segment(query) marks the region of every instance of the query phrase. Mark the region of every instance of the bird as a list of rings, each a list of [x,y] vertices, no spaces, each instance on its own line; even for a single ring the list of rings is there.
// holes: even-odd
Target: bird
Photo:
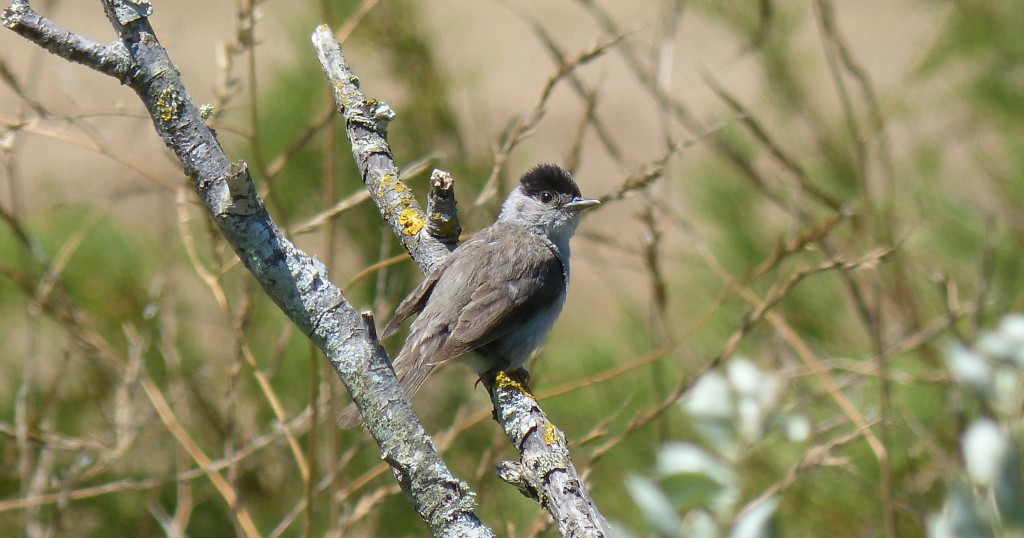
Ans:
[[[586,210],[601,204],[599,200],[583,197],[571,173],[556,164],[543,163],[525,172],[503,203],[497,220],[462,243],[399,304],[394,315],[381,334],[385,338],[396,332],[401,324],[413,314],[419,314],[411,324],[407,339],[391,365],[406,396],[411,397],[419,389],[435,366],[460,357],[477,374],[525,371],[526,363],[543,343],[563,308],[570,277],[570,242]],[[360,423],[362,417],[353,403],[340,414],[339,426],[349,428]]]

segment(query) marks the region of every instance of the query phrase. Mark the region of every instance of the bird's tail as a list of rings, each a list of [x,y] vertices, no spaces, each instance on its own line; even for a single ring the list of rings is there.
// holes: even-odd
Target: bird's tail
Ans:
[[[421,387],[434,365],[417,358],[434,356],[429,352],[425,353],[421,346],[411,346],[407,345],[399,354],[392,364],[393,369],[406,397],[411,398]],[[360,412],[354,403],[350,403],[341,413],[339,419],[339,426],[344,429],[352,428],[360,424],[362,418]],[[419,353],[407,352],[407,349],[419,350]]]

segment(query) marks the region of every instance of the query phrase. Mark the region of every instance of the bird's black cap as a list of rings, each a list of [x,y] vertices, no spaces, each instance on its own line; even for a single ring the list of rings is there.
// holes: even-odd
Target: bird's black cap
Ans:
[[[568,171],[557,165],[548,163],[538,165],[524,174],[520,179],[521,191],[528,196],[537,196],[544,191],[569,195],[574,199],[582,196],[579,188]]]

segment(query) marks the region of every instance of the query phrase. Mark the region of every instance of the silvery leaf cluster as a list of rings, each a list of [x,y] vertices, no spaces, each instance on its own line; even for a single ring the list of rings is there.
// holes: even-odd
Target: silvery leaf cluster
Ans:
[[[709,371],[698,380],[682,407],[691,419],[695,430],[704,441],[703,445],[683,442],[666,443],[659,451],[655,476],[629,476],[626,485],[632,497],[659,535],[668,537],[757,538],[776,536],[774,514],[778,504],[775,498],[760,499],[744,507],[740,504],[743,499],[742,463],[745,457],[772,432],[781,433],[784,438],[795,441],[809,437],[810,427],[806,417],[779,412],[783,384],[779,375],[761,371],[750,359],[733,358],[722,371]]]
[[[951,346],[947,354],[947,364],[953,376],[959,383],[972,389],[993,409],[999,417],[1014,417],[1020,415],[1024,401],[1024,315],[1015,314],[1005,317],[1000,323],[997,329],[980,337],[974,349],[958,344]]]
[[[693,419],[695,429],[719,455],[730,460],[735,460],[756,443],[761,442],[770,431],[777,431],[792,441],[801,441],[809,437],[810,429],[806,416],[780,413],[779,407],[783,384],[778,374],[763,372],[751,361],[738,356],[727,363],[724,374],[714,370],[705,373],[696,383],[689,397],[683,402],[683,408]]]
[[[941,511],[929,519],[927,528],[930,538],[1009,536],[1024,536],[1024,484],[1021,473],[1021,435],[1024,430],[1023,402],[1024,394],[1024,315],[1011,315],[1004,318],[995,331],[984,334],[973,349],[955,343],[947,352],[947,365],[955,380],[976,394],[993,416],[975,419],[963,432],[960,449],[963,460],[963,472],[951,478],[951,484]]]

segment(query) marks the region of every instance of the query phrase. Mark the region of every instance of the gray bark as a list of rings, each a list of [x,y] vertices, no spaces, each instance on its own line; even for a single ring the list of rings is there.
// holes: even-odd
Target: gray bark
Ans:
[[[201,202],[240,259],[272,300],[326,355],[349,390],[363,406],[383,410],[366,424],[406,495],[435,536],[493,536],[473,512],[475,505],[472,491],[446,467],[397,384],[388,357],[358,312],[349,304],[338,287],[329,280],[325,264],[294,247],[269,216],[244,162],[231,162],[192,101],[165,49],[161,46],[147,19],[153,8],[144,0],[101,0],[120,41],[105,46],[62,29],[32,10],[27,0],[13,2],[0,16],[1,24],[55,54],[115,77],[137,93],[152,117],[156,131],[181,162]],[[408,248],[423,252],[423,259],[431,259],[430,252],[448,251],[441,243],[421,238],[404,240]],[[372,154],[374,140],[358,146]]]

